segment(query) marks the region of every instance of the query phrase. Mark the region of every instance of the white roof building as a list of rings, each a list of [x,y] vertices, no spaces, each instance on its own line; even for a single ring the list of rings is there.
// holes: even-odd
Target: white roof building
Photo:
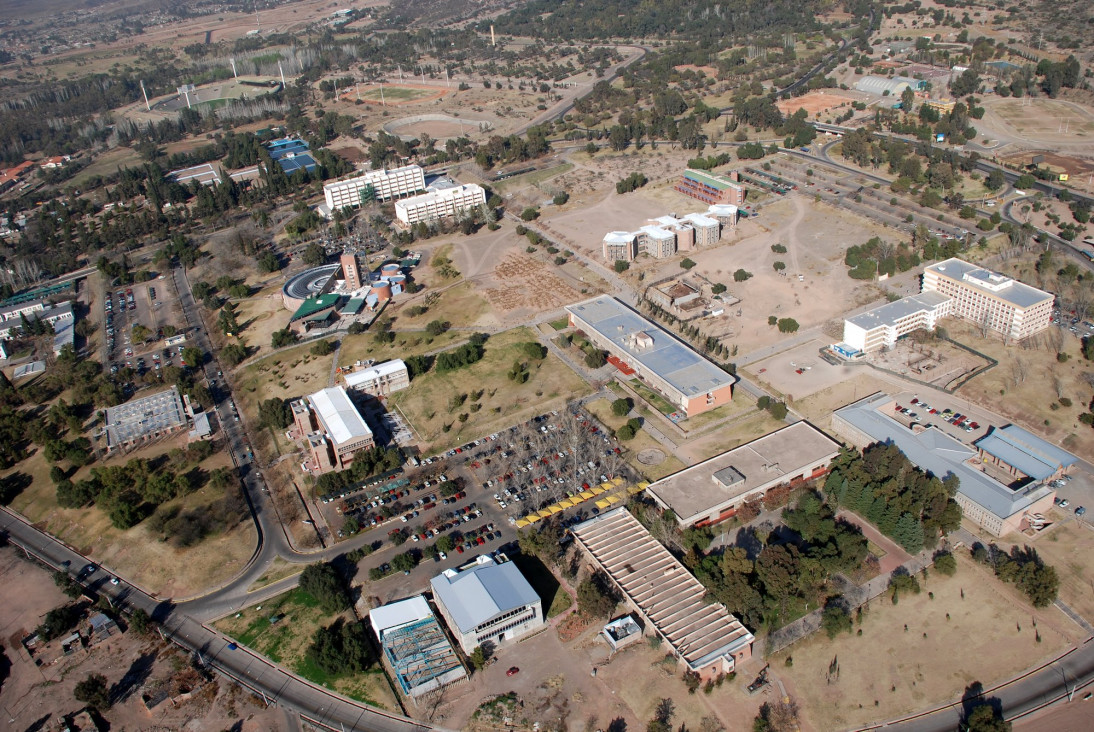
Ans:
[[[310,395],[308,399],[324,429],[336,447],[348,443],[372,438],[372,432],[342,387],[330,387]]]
[[[407,388],[410,384],[408,370],[405,362],[400,359],[395,359],[358,371],[353,372],[345,376],[346,387],[376,396],[385,396],[395,391]]]
[[[485,189],[474,183],[442,188],[401,200],[395,203],[396,218],[406,227],[422,221],[438,220],[455,216],[486,204]]]

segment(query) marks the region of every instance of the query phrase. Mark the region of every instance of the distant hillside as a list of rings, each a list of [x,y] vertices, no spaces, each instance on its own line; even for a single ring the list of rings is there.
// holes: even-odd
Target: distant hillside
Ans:
[[[533,0],[522,7],[500,17],[495,22],[496,29],[502,33],[556,40],[602,39],[612,37],[683,37],[706,42],[766,30],[793,31],[810,29],[816,26],[815,14],[826,0],[638,0]]]

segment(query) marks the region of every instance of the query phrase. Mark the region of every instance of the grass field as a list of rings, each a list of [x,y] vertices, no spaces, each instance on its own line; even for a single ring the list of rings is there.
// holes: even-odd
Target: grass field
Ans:
[[[1068,638],[1052,626],[1063,617],[1051,609],[1042,614],[1020,601],[1013,592],[960,554],[957,575],[948,578],[932,572],[920,595],[903,594],[895,606],[885,594],[871,602],[854,634],[831,641],[821,632],[773,657],[770,662],[788,688],[788,692],[801,703],[804,715],[814,729],[842,729],[881,721],[960,696],[966,686],[976,681],[988,686],[1057,653],[1069,644]],[[788,654],[793,656],[793,667],[786,667],[783,662]]]
[[[529,328],[518,328],[495,335],[485,344],[485,357],[475,364],[443,374],[432,371],[414,380],[410,388],[393,394],[389,403],[407,418],[423,443],[423,452],[429,453],[493,431],[587,394],[590,390],[586,383],[552,355],[541,361],[527,363],[531,374],[527,383],[517,385],[505,376],[516,360],[526,362],[518,344],[537,340]],[[477,402],[469,398],[460,407],[449,409],[452,396],[478,390],[484,391]],[[462,424],[457,417],[461,413],[469,415]],[[449,425],[449,432],[444,431],[444,425]]]
[[[557,176],[563,175],[573,169],[574,164],[568,162],[548,168],[532,171],[503,180],[494,184],[494,188],[500,195],[520,189],[535,186]]]
[[[1080,525],[1075,519],[1069,519],[1064,523],[1053,528],[1032,545],[1046,562],[1054,566],[1060,578],[1059,598],[1087,620],[1094,620],[1094,571],[1088,559],[1094,554],[1094,533]],[[1053,518],[1060,518],[1054,512]]]
[[[390,343],[377,343],[373,333],[369,332],[363,334],[343,336],[339,362],[343,366],[349,366],[360,360],[372,359],[383,361],[395,358],[404,358],[446,348],[454,343],[465,340],[469,333],[450,330],[438,336],[431,336],[423,330],[419,331],[397,331],[395,340]]]
[[[31,485],[12,501],[11,507],[32,522],[149,592],[168,597],[183,598],[193,596],[210,587],[226,581],[242,569],[254,550],[256,539],[254,528],[249,516],[244,517],[239,525],[225,533],[211,536],[194,547],[178,549],[151,533],[141,524],[124,531],[114,527],[105,513],[97,508],[63,509],[57,505],[55,487],[49,476],[49,465],[40,451],[20,463],[17,469],[33,478]],[[221,498],[221,493],[208,487],[165,504],[185,510],[198,509]],[[185,436],[105,461],[105,465],[120,465],[135,457],[153,457],[185,443]],[[213,455],[200,465],[206,472],[231,463],[228,456],[222,453]],[[90,468],[83,468],[71,477],[74,481],[86,478]]]
[[[1068,134],[1082,136],[1094,133],[1094,123],[1088,113],[1082,114],[1070,105],[1052,99],[1034,99],[1030,105],[1026,106],[1018,99],[998,101],[990,109],[1015,128],[1021,135],[1062,135],[1064,120],[1068,122]]]
[[[137,152],[127,147],[119,147],[101,154],[89,165],[78,173],[71,179],[70,184],[74,186],[83,186],[92,178],[96,176],[107,176],[115,174],[121,167],[135,167],[141,165],[142,159]]]
[[[247,608],[214,624],[218,629],[241,644],[287,667],[311,681],[368,704],[392,711],[399,711],[385,677],[378,664],[374,669],[362,674],[331,676],[316,666],[306,654],[317,628],[331,624],[337,618],[329,616],[318,607],[315,599],[298,587],[255,607]],[[342,615],[347,622],[354,622],[354,618],[348,613]]]
[[[410,306],[404,305],[388,312],[393,316],[393,328],[398,330],[409,329],[423,329],[428,322],[438,319],[444,320],[457,327],[474,325],[489,308],[488,302],[477,292],[474,284],[470,282],[462,282],[441,291],[428,294],[424,300],[420,299],[413,304],[427,305],[427,310],[424,314],[413,317],[406,313]]]
[[[378,87],[371,88],[360,92],[361,99],[377,102],[410,102],[438,95],[438,88],[423,88],[392,86],[385,85],[382,90]]]

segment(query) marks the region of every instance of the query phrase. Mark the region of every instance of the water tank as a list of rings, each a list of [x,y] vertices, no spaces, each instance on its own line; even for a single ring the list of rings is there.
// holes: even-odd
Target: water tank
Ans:
[[[383,301],[390,300],[392,296],[392,289],[390,281],[384,279],[380,279],[373,283],[371,293],[377,296],[378,301]]]
[[[391,277],[400,273],[400,266],[396,263],[390,263],[382,265],[381,269],[381,275],[384,277]]]

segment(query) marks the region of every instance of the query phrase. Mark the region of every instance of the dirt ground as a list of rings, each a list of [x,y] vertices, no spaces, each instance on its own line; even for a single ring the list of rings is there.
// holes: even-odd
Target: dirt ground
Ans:
[[[856,368],[845,364],[835,366],[819,358],[819,350],[830,344],[819,338],[808,342],[748,366],[747,373],[753,378],[792,401],[804,398],[849,379],[856,373]]]
[[[791,695],[800,700],[808,727],[816,730],[855,727],[892,718],[958,696],[967,685],[978,680],[986,686],[1005,679],[1040,660],[1053,657],[1079,638],[1080,630],[1055,608],[1037,611],[961,553],[956,576],[947,578],[932,572],[919,595],[904,594],[895,606],[885,594],[871,602],[853,636],[830,641],[821,632],[769,660]],[[787,654],[793,657],[792,668],[784,665]]]
[[[598,635],[602,622],[593,622],[579,636],[564,642],[554,627],[499,651],[498,661],[472,678],[467,686],[455,687],[455,699],[446,699],[433,721],[451,729],[489,729],[470,720],[471,714],[481,703],[500,693],[515,692],[522,702],[518,712],[531,723],[550,724],[573,731],[604,729],[614,720],[621,719],[628,729],[643,729],[661,698],[671,698],[675,704],[673,730],[682,724],[689,730],[700,729],[703,718],[714,718],[724,729],[741,729],[742,721],[754,718],[760,705],[771,697],[749,697],[744,693],[745,678],[759,669],[755,662],[746,665],[740,676],[707,694],[688,695],[675,663],[665,661],[665,653],[640,642],[621,650],[609,659],[609,648]],[[506,670],[514,665],[521,670],[514,676],[506,677]]]
[[[156,709],[154,714],[147,711],[140,699],[141,688],[176,675],[189,666],[184,654],[156,640],[141,638],[132,631],[120,634],[66,657],[50,643],[38,657],[58,659],[56,663],[37,667],[19,641],[32,632],[46,612],[69,601],[54,585],[47,570],[24,559],[13,547],[0,550],[0,579],[4,587],[4,600],[0,605],[0,638],[12,667],[0,693],[0,704],[13,723],[4,729],[39,729],[41,724],[62,714],[70,714],[84,707],[72,697],[74,685],[92,673],[104,674],[110,684],[114,705],[103,715],[113,729],[185,729],[197,732],[224,730],[239,722],[241,732],[289,730],[284,714],[277,709],[263,710],[261,701],[217,679],[176,710],[168,703]]]
[[[800,97],[795,97],[777,102],[776,106],[787,116],[791,115],[799,109],[805,109],[810,117],[816,117],[821,113],[834,108],[839,109],[850,106],[852,98],[822,91],[808,93]]]
[[[150,533],[143,523],[126,531],[114,529],[105,513],[97,508],[63,509],[57,506],[54,485],[48,476],[50,468],[41,454],[37,453],[18,465],[18,469],[32,477],[33,483],[12,502],[11,507],[46,531],[60,538],[147,592],[180,599],[196,595],[210,586],[226,581],[242,568],[253,552],[256,539],[255,530],[249,516],[228,532],[213,536],[190,549],[177,549]],[[135,457],[151,457],[162,454],[177,446],[185,447],[185,433],[179,436],[105,461],[105,465],[120,465]],[[198,507],[219,499],[222,494],[207,487],[174,501],[184,510]],[[231,463],[227,454],[214,454],[200,465],[206,472]],[[73,475],[74,481],[85,478],[88,467]]]
[[[1053,525],[1032,542],[1022,541],[1036,550],[1045,561],[1055,567],[1060,579],[1060,599],[1084,618],[1094,618],[1094,571],[1090,568],[1089,558],[1094,555],[1094,534],[1087,525],[1073,520],[1067,520]],[[1055,511],[1053,517],[1058,518]]]
[[[1041,98],[994,98],[986,105],[992,116],[1004,121],[1004,128],[1008,128],[1025,140],[1052,142],[1070,141],[1081,142],[1083,138],[1094,134],[1094,114],[1077,104],[1060,100]]]
[[[400,84],[386,85],[375,85],[369,84],[362,88],[358,87],[342,94],[341,99],[355,103],[358,99],[367,104],[386,106],[402,106],[433,101],[440,99],[452,92],[452,88],[443,86],[423,85],[404,85]]]
[[[955,346],[949,342],[935,340],[918,343],[912,339],[901,339],[891,351],[872,354],[867,358],[871,363],[940,388],[946,388],[969,374],[990,364],[987,360]]]

